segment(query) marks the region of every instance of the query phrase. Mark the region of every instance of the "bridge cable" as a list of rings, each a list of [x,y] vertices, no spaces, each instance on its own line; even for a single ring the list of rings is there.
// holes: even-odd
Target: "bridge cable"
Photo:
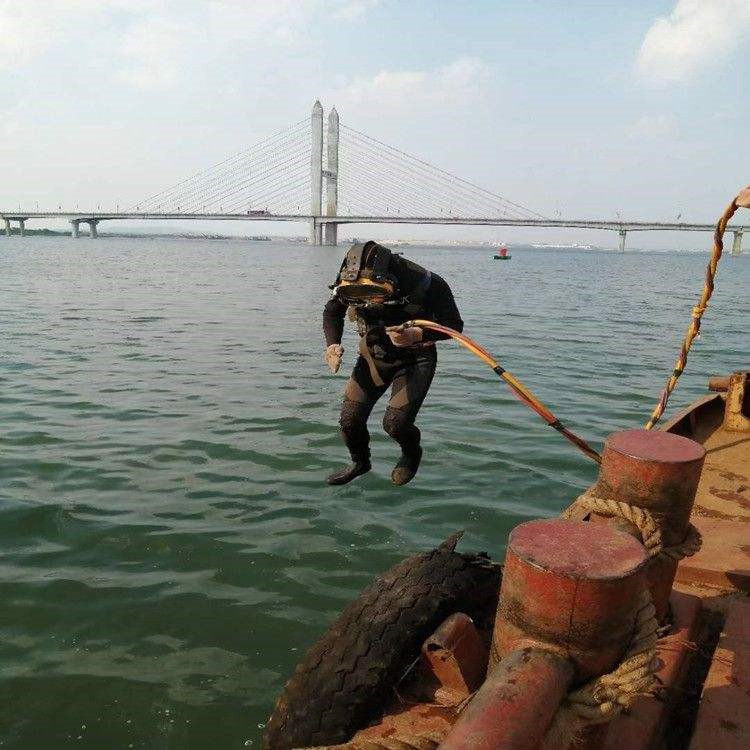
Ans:
[[[416,162],[453,180],[462,183],[491,197],[496,200],[499,199],[503,202],[507,203],[517,209],[541,219],[545,219],[546,217],[490,191],[455,175],[449,172],[398,149],[382,142],[342,123],[341,129],[347,132],[354,134],[360,138],[378,145],[383,148],[396,153],[409,160]]]
[[[384,151],[373,150],[371,144],[350,141],[345,137],[341,139],[344,147],[344,159],[351,148],[354,157],[358,158],[362,163],[369,164],[375,174],[385,174],[389,177],[394,177],[393,172],[398,171],[408,182],[413,184],[416,180],[420,181],[424,188],[441,196],[445,196],[447,186],[454,194],[458,190],[466,190],[461,185],[447,179],[433,170],[425,173],[419,164],[407,164],[396,154]],[[470,191],[466,197],[475,202],[479,199],[492,205],[497,209],[497,203],[489,200],[484,196],[479,196],[476,191]]]
[[[177,199],[186,193],[186,189],[189,185],[204,184],[210,184],[212,180],[231,173],[237,163],[265,152],[278,149],[285,139],[292,140],[306,133],[307,117],[283,130],[276,133],[206,169],[200,171],[161,191],[142,200],[133,207],[136,209],[153,204],[159,199],[163,202],[168,202],[171,195],[177,194]]]
[[[356,188],[348,190],[346,181],[340,182],[340,190],[341,198],[355,201],[360,201],[365,208],[360,215],[379,215],[374,212],[382,205],[384,209],[382,213],[390,216],[393,212],[389,210],[389,205],[398,205],[399,209],[395,214],[427,216],[431,215],[429,204],[422,201],[416,201],[413,193],[409,193],[406,185],[402,188],[392,189],[385,193],[382,185],[375,180],[360,176],[356,180]],[[411,207],[417,208],[416,214],[412,212]],[[439,213],[444,213],[442,208]]]
[[[303,132],[302,126],[307,120],[303,120],[291,126],[284,131],[280,131],[244,150],[227,158],[222,161],[191,176],[162,191],[143,200],[137,205],[141,205],[182,188],[188,184],[203,179],[210,179],[213,174],[230,173],[233,164],[253,156],[257,152],[261,153],[275,147],[279,141],[295,135],[295,130],[299,133]]]
[[[365,163],[357,172],[356,177],[345,176],[345,171],[349,164],[345,161],[341,171],[340,186],[341,196],[356,200],[365,197],[363,186],[368,185],[376,190],[375,206],[365,201],[366,208],[362,213],[366,215],[375,215],[376,206],[385,205],[385,215],[438,216],[465,216],[473,213],[448,202],[444,197],[447,191],[443,190],[436,195],[429,195],[430,187],[422,188],[411,178],[397,179],[393,172],[389,172],[390,182],[382,181],[366,176],[377,171],[378,165],[369,165]],[[360,167],[359,162],[352,162],[351,167]],[[391,206],[399,206],[394,212]]]
[[[242,193],[251,192],[269,179],[275,180],[279,178],[296,178],[301,165],[307,160],[304,154],[297,154],[282,162],[262,165],[263,169],[252,175],[246,177],[244,173],[227,178],[222,181],[217,181],[200,192],[188,193],[173,199],[173,205],[180,204],[182,210],[187,213],[194,213],[196,207],[203,207],[235,201],[236,197]],[[280,174],[273,174],[275,169],[281,169]]]
[[[382,148],[377,147],[378,142],[373,139],[364,139],[355,137],[349,142],[347,138],[347,132],[345,129],[343,140],[344,144],[348,142],[356,145],[361,149],[366,149],[376,156],[377,161],[389,160],[394,164],[398,165],[402,171],[407,171],[412,178],[415,173],[422,178],[435,182],[443,188],[448,183],[453,190],[460,189],[467,191],[472,200],[481,199],[495,206],[500,202],[511,203],[501,197],[490,193],[427,163],[390,147]],[[404,163],[410,164],[408,169],[404,167]]]
[[[232,175],[231,180],[227,185],[227,180],[212,186],[206,192],[189,196],[187,202],[189,206],[213,205],[217,203],[233,202],[237,195],[250,193],[270,181],[285,179],[289,176],[293,179],[297,179],[301,176],[299,172],[300,168],[309,164],[309,154],[301,151],[274,162],[262,164],[262,170],[255,164],[256,173],[247,168],[243,173]]]
[[[434,214],[452,215],[456,207],[445,199],[446,190],[435,191],[436,195],[428,195],[433,189],[429,186],[420,187],[408,175],[399,180],[392,170],[388,172],[390,183],[366,176],[383,170],[383,165],[375,162],[364,162],[352,161],[351,167],[359,168],[355,177],[350,178],[346,173],[346,169],[349,165],[345,159],[341,171],[340,188],[341,195],[347,195],[351,192],[356,195],[365,183],[376,189],[378,196],[376,203],[384,203],[387,209],[388,204],[396,204],[401,208],[397,213],[408,215],[412,212],[406,210],[408,206],[419,206],[419,216],[430,216]],[[364,212],[365,215],[375,215],[373,206],[366,203],[367,208]],[[419,201],[416,196],[429,193]],[[435,201],[432,205],[424,199]],[[391,211],[386,210],[385,213],[390,215]],[[461,215],[460,209],[455,215]],[[349,184],[350,180],[352,185],[350,191]]]
[[[348,147],[370,166],[369,171],[377,174],[385,171],[392,180],[394,176],[394,168],[403,175],[404,179],[409,183],[411,192],[415,192],[413,186],[416,178],[421,181],[422,189],[440,197],[445,204],[445,193],[450,192],[456,198],[468,201],[467,206],[483,203],[498,212],[508,216],[509,210],[499,202],[504,200],[500,196],[486,195],[486,191],[467,187],[457,179],[449,179],[436,169],[426,170],[418,159],[407,167],[397,152],[390,152],[373,147],[371,143],[347,140],[346,131],[340,142],[345,147],[344,154],[348,153]],[[476,215],[476,211],[471,209],[464,212],[466,216]],[[524,218],[518,211],[514,211],[514,218]],[[450,214],[456,208],[451,206]],[[459,216],[464,209],[458,209]],[[388,171],[384,170],[384,166],[389,166]]]
[[[430,216],[439,215],[458,217],[486,216],[486,212],[504,218],[520,218],[517,212],[510,213],[505,207],[491,202],[481,195],[462,195],[455,184],[445,182],[437,182],[433,179],[420,179],[400,166],[394,167],[386,157],[379,156],[375,159],[361,158],[359,154],[354,154],[353,165],[359,168],[355,185],[362,179],[360,171],[364,174],[386,173],[387,179],[382,180],[382,189],[391,192],[401,186],[413,198],[417,195],[422,195],[427,199],[433,201],[435,208],[421,212],[420,216]],[[409,214],[402,203],[400,214]],[[452,196],[454,200],[450,200],[448,196]],[[341,182],[346,184],[346,179]]]
[[[213,203],[211,199],[215,197],[219,198],[241,187],[242,183],[238,186],[237,182],[247,174],[252,174],[253,168],[261,171],[245,181],[246,183],[251,182],[275,167],[299,159],[301,164],[305,155],[303,149],[286,158],[286,162],[280,162],[279,157],[284,158],[285,154],[279,155],[275,154],[271,157],[264,155],[264,160],[250,163],[235,171],[217,175],[201,184],[179,193],[175,193],[161,200],[168,201],[173,205],[201,205],[208,202]]]
[[[438,213],[451,216],[466,216],[477,215],[477,210],[468,206],[485,202],[491,206],[491,211],[507,215],[507,211],[500,206],[488,202],[480,196],[463,196],[457,193],[454,185],[445,182],[439,183],[434,180],[416,179],[414,174],[409,172],[400,165],[388,164],[388,158],[379,155],[375,158],[360,155],[355,153],[352,157],[352,166],[359,168],[356,178],[352,178],[353,185],[357,186],[363,179],[362,174],[376,174],[385,172],[389,180],[382,180],[379,186],[381,191],[388,189],[390,193],[401,186],[411,199],[420,194],[433,201],[438,210],[431,209],[423,211],[422,216],[430,216]],[[456,198],[468,201],[463,204],[452,203],[446,196],[451,194]],[[343,157],[342,175],[349,159]],[[347,191],[346,185],[348,181],[343,179],[343,192]],[[402,209],[401,213],[408,213],[401,202]],[[365,213],[373,214],[371,209]]]

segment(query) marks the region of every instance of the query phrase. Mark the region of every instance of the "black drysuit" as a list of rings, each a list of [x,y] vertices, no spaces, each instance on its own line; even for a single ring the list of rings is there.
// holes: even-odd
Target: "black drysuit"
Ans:
[[[388,271],[398,279],[399,304],[369,305],[355,308],[360,335],[359,355],[345,390],[340,417],[341,433],[355,463],[368,460],[370,455],[367,421],[376,402],[391,386],[391,395],[383,422],[384,430],[401,445],[403,455],[412,457],[419,453],[420,433],[414,422],[432,381],[437,361],[435,342],[449,337],[435,331],[423,330],[423,341],[413,346],[396,348],[385,333],[385,328],[418,318],[429,319],[459,331],[464,327],[450,287],[442,278],[403,258],[392,255]],[[323,326],[327,346],[341,342],[347,304],[334,295],[324,307]]]

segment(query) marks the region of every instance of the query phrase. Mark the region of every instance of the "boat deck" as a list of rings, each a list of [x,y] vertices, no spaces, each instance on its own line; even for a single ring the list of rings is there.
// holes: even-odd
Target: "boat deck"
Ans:
[[[702,533],[703,545],[698,553],[679,562],[671,603],[673,631],[660,641],[657,652],[660,666],[656,676],[666,688],[663,696],[639,699],[628,715],[619,716],[606,729],[600,747],[604,750],[717,750],[745,750],[750,744],[750,539],[750,432],[732,432],[724,428],[725,398],[716,393],[697,400],[661,428],[702,443],[707,453],[690,520]]]
[[[712,395],[700,400],[665,425],[665,429],[691,438],[703,444],[707,453],[691,519],[703,535],[703,548],[694,556],[682,561],[678,569],[677,581],[684,590],[706,589],[716,597],[738,593],[750,595],[750,434],[728,431],[723,427],[724,399],[719,395]]]
[[[701,605],[694,641],[698,644],[692,671],[694,677],[698,673],[697,686],[687,679],[686,691],[701,689],[690,750],[740,750],[750,746],[750,578],[750,433],[729,431],[723,425],[725,399],[717,394],[701,399],[672,420],[665,428],[702,442],[707,453],[691,519],[703,535],[703,546],[697,554],[682,561],[678,568],[675,589],[684,596],[698,597]],[[716,644],[709,664],[704,653]]]

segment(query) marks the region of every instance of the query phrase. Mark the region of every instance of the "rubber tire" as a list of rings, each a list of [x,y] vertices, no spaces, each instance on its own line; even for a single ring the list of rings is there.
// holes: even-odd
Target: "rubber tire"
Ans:
[[[448,615],[460,610],[476,618],[486,617],[488,611],[494,615],[500,584],[501,566],[491,563],[485,555],[466,555],[455,552],[458,533],[436,549],[407,559],[376,579],[339,617],[305,656],[284,688],[264,731],[263,746],[267,750],[285,750],[346,742],[357,731],[380,717],[394,687],[417,656],[423,642]]]

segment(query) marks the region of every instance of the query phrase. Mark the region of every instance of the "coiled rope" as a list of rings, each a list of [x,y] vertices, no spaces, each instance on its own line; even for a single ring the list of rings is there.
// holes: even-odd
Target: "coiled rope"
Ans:
[[[556,750],[561,747],[567,747],[580,733],[587,726],[609,722],[623,711],[631,707],[639,697],[654,695],[660,685],[655,675],[658,663],[656,650],[659,636],[659,627],[650,592],[646,588],[642,593],[638,608],[633,637],[622,661],[612,672],[595,678],[578,689],[568,694],[555,716],[543,742],[543,750]]]
[[[699,336],[702,317],[706,309],[714,289],[714,282],[718,264],[723,252],[723,237],[729,222],[739,207],[750,208],[750,186],[740,192],[727,207],[724,213],[718,221],[715,229],[712,253],[706,271],[705,281],[699,303],[693,307],[691,320],[684,338],[673,369],[661,394],[659,401],[644,428],[651,429],[661,418],[666,408],[670,396],[677,384],[678,379],[685,369],[689,352],[695,338]]]
[[[677,545],[664,546],[661,529],[651,513],[646,509],[623,502],[601,498],[588,491],[561,513],[562,518],[571,518],[577,511],[582,509],[606,516],[624,518],[638,528],[643,545],[650,557],[670,558],[674,560],[679,560],[696,554],[701,549],[702,539],[700,531],[692,524],[688,525],[685,539]]]
[[[453,329],[428,320],[417,319],[408,321],[394,328],[398,330],[403,330],[410,327],[435,330],[454,339],[492,368],[495,373],[506,382],[518,399],[528,407],[534,411],[548,424],[559,432],[589,458],[600,464],[601,458],[600,454],[583,439],[571,431],[527,388],[511,373],[502,367],[496,359],[484,348],[467,336]]]

